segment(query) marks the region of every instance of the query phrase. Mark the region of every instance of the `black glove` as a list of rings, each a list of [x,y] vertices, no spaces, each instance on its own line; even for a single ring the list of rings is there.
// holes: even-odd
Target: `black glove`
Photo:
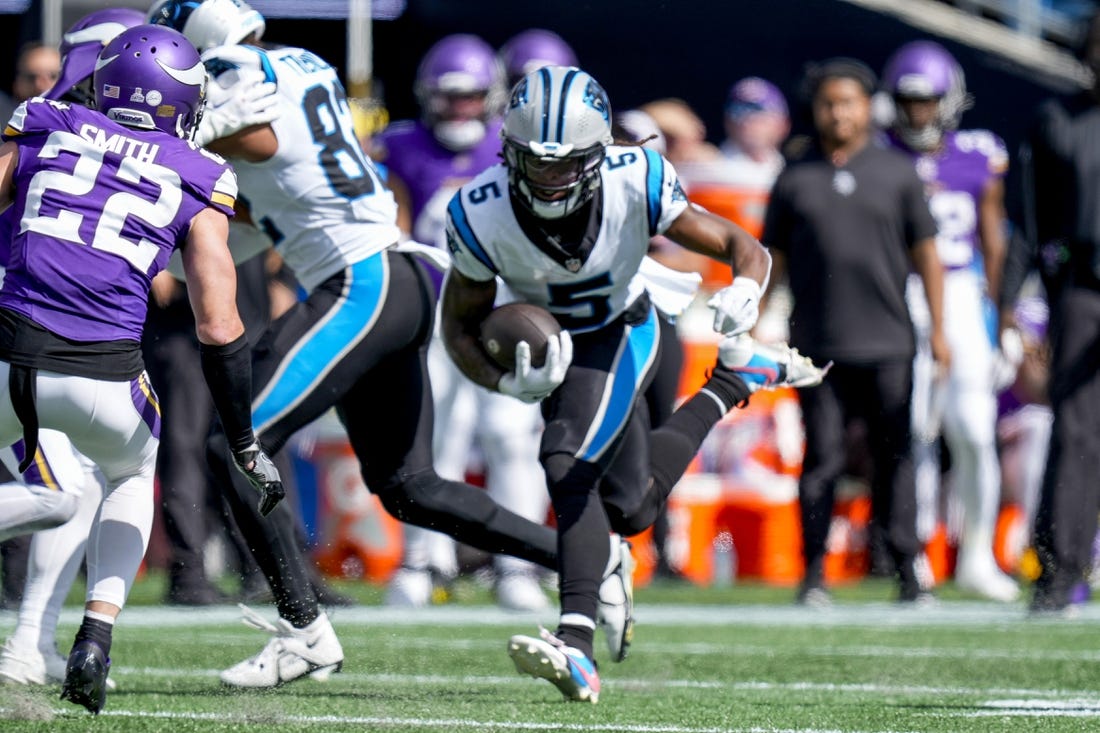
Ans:
[[[261,496],[258,506],[259,511],[262,516],[267,516],[285,496],[285,492],[278,469],[261,447],[258,442],[253,442],[248,448],[242,451],[233,453],[234,460],[237,467]]]

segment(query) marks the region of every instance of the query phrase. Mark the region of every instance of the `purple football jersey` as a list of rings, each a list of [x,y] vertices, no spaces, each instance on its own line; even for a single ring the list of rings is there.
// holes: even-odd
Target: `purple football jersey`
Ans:
[[[402,121],[389,126],[376,140],[383,162],[408,188],[411,200],[414,239],[441,247],[447,205],[455,192],[465,183],[487,168],[500,162],[501,141],[500,136],[501,121],[489,122],[485,138],[475,147],[467,151],[456,153],[441,146],[422,122]]]
[[[0,270],[6,269],[10,254],[11,246],[11,242],[15,220],[14,213],[14,207],[10,206],[0,213]]]
[[[945,132],[940,150],[932,153],[921,153],[911,150],[892,132],[888,136],[891,145],[913,158],[918,176],[924,183],[929,199],[929,206],[937,225],[937,252],[945,268],[951,270],[970,268],[984,272],[979,246],[978,213],[983,193],[991,180],[1005,177],[1008,159],[1003,141],[993,133],[983,130]]]
[[[11,250],[0,298],[0,306],[23,315],[51,332],[76,342],[140,340],[152,277],[165,267],[171,252],[186,239],[193,216],[211,206],[231,217],[237,192],[235,174],[224,160],[189,143],[157,131],[145,131],[122,126],[85,107],[35,98],[18,108],[2,136],[19,144],[19,159],[14,178],[16,194],[12,206]]]

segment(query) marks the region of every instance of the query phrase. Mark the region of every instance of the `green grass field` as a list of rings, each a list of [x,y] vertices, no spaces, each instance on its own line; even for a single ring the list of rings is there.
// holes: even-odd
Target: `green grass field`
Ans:
[[[355,595],[363,605],[332,613],[346,653],[344,671],[324,683],[308,680],[263,693],[239,693],[220,688],[217,671],[258,651],[266,636],[241,624],[234,605],[201,610],[157,607],[163,580],[153,577],[138,585],[116,631],[112,674],[120,686],[97,719],[56,697],[59,690],[0,687],[0,731],[299,731],[625,731],[633,733],[863,732],[1100,731],[1100,609],[1087,606],[1076,620],[1028,619],[1023,604],[1005,606],[968,599],[946,588],[933,608],[901,608],[890,601],[891,585],[875,581],[840,590],[835,607],[816,611],[794,607],[790,590],[744,585],[714,590],[662,583],[638,591],[638,626],[632,654],[623,664],[602,663],[600,704],[566,703],[550,683],[516,675],[505,649],[510,634],[535,632],[538,621],[552,627],[556,614],[537,617],[497,611],[487,593],[471,583],[459,588],[456,603],[419,611],[395,611],[381,607],[378,587],[344,583],[339,588]],[[59,638],[69,641],[79,618],[79,606],[66,607]],[[0,613],[0,633],[7,635],[15,623],[13,613]],[[598,635],[597,657],[606,656]]]

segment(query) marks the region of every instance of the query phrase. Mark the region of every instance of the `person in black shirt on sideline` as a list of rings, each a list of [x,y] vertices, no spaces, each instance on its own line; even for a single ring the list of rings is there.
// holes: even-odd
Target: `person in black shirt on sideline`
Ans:
[[[872,500],[874,520],[886,531],[888,547],[897,568],[902,602],[929,598],[918,577],[915,562],[922,549],[916,531],[915,483],[910,448],[910,409],[915,339],[905,300],[905,283],[911,264],[923,280],[931,310],[933,356],[942,370],[951,359],[942,328],[943,271],[935,249],[936,228],[912,163],[903,156],[874,142],[871,125],[871,96],[875,87],[874,73],[858,60],[838,58],[811,67],[804,82],[819,139],[799,159],[790,162],[773,187],[762,239],[774,253],[773,273],[787,272],[794,301],[789,342],[817,363],[835,362],[828,379],[816,390],[799,390],[806,431],[806,451],[799,490],[806,573],[797,600],[808,605],[827,605],[830,599],[824,585],[823,563],[837,480],[845,467],[844,437],[847,421],[858,416],[867,422],[873,468]]]
[[[1031,604],[1032,612],[1061,612],[1069,605],[1071,592],[1089,570],[1100,502],[1100,12],[1091,19],[1081,50],[1081,58],[1097,75],[1093,88],[1068,98],[1052,99],[1042,104],[1025,148],[1024,161],[1031,160],[1024,179],[1032,206],[1028,207],[1028,243],[1037,250],[1050,307],[1051,369],[1049,391],[1054,420],[1034,535],[1035,547],[1042,567]]]

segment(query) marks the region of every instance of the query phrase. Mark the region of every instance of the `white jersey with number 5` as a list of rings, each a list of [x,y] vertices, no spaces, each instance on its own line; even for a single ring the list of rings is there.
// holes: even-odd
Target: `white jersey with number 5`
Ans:
[[[448,206],[447,239],[457,270],[471,279],[485,281],[499,275],[520,300],[546,307],[569,330],[579,332],[594,330],[615,319],[646,290],[645,279],[638,271],[652,236],[663,233],[689,205],[672,165],[659,154],[640,147],[610,146],[600,171],[601,185],[597,200],[601,215],[593,244],[572,258],[553,257],[527,236],[515,217],[508,191],[508,171],[504,165],[493,166],[462,187]],[[544,222],[548,241],[553,237],[553,222]]]
[[[261,163],[233,160],[243,199],[250,208],[254,222],[267,233],[304,288],[309,290],[335,273],[397,242],[400,233],[396,225],[396,203],[356,139],[346,96],[333,67],[309,51],[291,47],[267,49],[241,45],[213,48],[202,55],[211,77],[211,97],[232,92],[232,86],[260,77],[277,85],[281,115],[271,124],[279,143],[276,155]]]

